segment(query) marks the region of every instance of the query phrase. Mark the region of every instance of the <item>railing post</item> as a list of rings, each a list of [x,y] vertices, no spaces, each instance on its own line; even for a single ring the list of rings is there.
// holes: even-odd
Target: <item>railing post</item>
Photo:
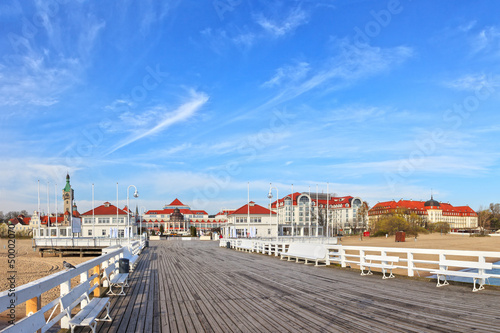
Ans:
[[[86,271],[80,274],[80,283],[82,283],[88,280],[89,277],[88,272],[89,271]],[[87,299],[83,299],[81,303],[81,308],[83,308],[88,304]]]
[[[100,265],[98,265],[93,267],[93,274],[98,274],[97,277],[95,277],[93,281],[93,285],[98,284],[98,286],[95,290],[94,288],[94,297],[100,297],[101,293],[101,284],[100,269]]]
[[[414,261],[413,263],[414,258],[413,253],[409,251],[407,253],[407,274],[409,277],[413,277],[414,275]]]
[[[71,281],[69,280],[60,284],[60,296],[62,296],[66,294],[70,291],[71,287]],[[62,318],[61,321],[61,328],[63,329],[67,329],[71,328],[69,326],[70,314],[68,314]],[[61,309],[62,312],[65,309]]]
[[[366,261],[365,260],[365,250],[359,250],[359,254],[360,268],[364,265]]]
[[[26,301],[26,317],[35,313],[39,310],[41,309],[41,296],[36,296],[38,297],[35,297]]]

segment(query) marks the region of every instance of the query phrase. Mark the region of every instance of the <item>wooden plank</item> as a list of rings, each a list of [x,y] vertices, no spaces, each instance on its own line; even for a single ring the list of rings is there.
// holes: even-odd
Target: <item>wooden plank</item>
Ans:
[[[218,242],[208,242],[171,240],[167,242],[152,242],[140,257],[125,297],[113,297],[111,313],[113,323],[104,323],[98,326],[98,332],[132,331],[137,332],[256,332],[268,331],[279,332],[354,332],[362,331],[379,332],[457,332],[470,331],[495,332],[500,326],[500,318],[497,313],[498,290],[488,289],[478,294],[471,294],[469,286],[455,285],[448,288],[435,288],[435,282],[404,278],[381,280],[378,275],[361,277],[357,269],[342,269],[334,267],[313,267],[282,261],[276,257],[253,253],[239,252],[218,247]]]

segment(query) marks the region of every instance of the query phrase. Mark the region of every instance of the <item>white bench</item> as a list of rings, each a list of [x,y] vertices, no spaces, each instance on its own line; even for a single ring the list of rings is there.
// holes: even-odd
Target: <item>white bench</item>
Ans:
[[[295,262],[305,261],[303,263],[308,264],[310,260],[315,263],[315,266],[319,266],[322,261],[326,266],[327,262],[327,258],[328,252],[325,247],[321,244],[309,243],[291,243],[288,248],[287,252],[279,252],[281,261],[282,260],[292,261],[295,257]]]
[[[392,271],[395,262],[399,262],[399,257],[395,256],[377,255],[367,255],[363,258],[369,262],[360,262],[361,275],[372,275],[371,269],[372,267],[377,268],[382,268],[383,277],[381,278],[385,279],[394,278]],[[388,269],[390,273],[387,277],[386,272]],[[369,270],[365,273],[364,271],[366,267]],[[374,260],[380,263],[373,263]]]
[[[124,287],[129,287],[128,282],[128,273],[117,273],[116,270],[115,264],[113,263],[104,270],[104,277],[108,280],[109,284],[109,290],[106,295],[121,296],[125,296]],[[122,287],[119,293],[113,292],[113,287]]]
[[[469,278],[473,278],[473,293],[484,289],[484,286],[486,279],[489,279],[491,275],[485,273],[485,270],[491,270],[493,264],[484,262],[484,263],[468,261],[447,260],[443,259],[439,261],[440,268],[429,273],[437,275],[437,287],[445,286],[449,284],[447,280],[447,276],[453,276]],[[477,272],[466,272],[462,271],[448,270],[448,267],[456,267],[477,269]],[[479,278],[479,286],[477,289],[476,283]],[[443,282],[440,281],[441,277],[443,277]]]
[[[87,280],[74,288],[60,298],[61,311],[65,313],[70,318],[69,323],[72,333],[73,333],[76,326],[88,326],[95,333],[97,324],[97,321],[110,321],[112,320],[109,314],[110,301],[109,297],[101,298],[93,298],[91,301],[88,294],[98,287],[97,283],[90,289],[90,280]],[[72,317],[71,316],[72,309],[85,300],[87,303],[77,314]],[[106,309],[106,316],[100,319],[97,318],[100,313],[103,309]]]
[[[238,250],[243,251],[253,252],[253,243],[251,240],[247,239],[242,239],[240,245],[236,245],[236,247],[234,247]]]

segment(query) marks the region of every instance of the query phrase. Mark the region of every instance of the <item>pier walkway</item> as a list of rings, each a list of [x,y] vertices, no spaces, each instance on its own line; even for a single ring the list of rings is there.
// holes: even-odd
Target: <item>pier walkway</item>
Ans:
[[[425,281],[399,277],[383,281],[380,275],[360,276],[359,270],[341,269],[337,267],[315,267],[283,261],[271,256],[245,253],[219,247],[217,242],[164,240],[151,242],[140,257],[137,269],[131,275],[130,287],[125,297],[113,297],[111,307],[112,322],[100,322],[97,327],[99,332],[319,332],[466,332],[474,331],[489,332],[500,332],[500,313],[498,309],[500,291],[489,289],[472,294],[469,286],[456,285],[437,289],[434,281]],[[88,328],[76,331],[87,332]]]

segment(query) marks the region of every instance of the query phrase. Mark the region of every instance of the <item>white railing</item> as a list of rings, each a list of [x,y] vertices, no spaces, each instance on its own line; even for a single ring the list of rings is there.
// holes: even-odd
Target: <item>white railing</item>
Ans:
[[[76,238],[68,237],[40,237],[42,238],[34,237],[33,240],[33,246],[36,247],[107,247],[117,245],[125,245],[129,243],[129,238],[123,238],[95,237],[97,238],[89,237],[74,237]],[[130,241],[139,240],[141,236],[130,237]]]
[[[91,280],[91,286],[97,283],[99,286],[108,287],[108,282],[101,283],[101,276],[104,269],[110,265],[115,265],[121,257],[143,248],[145,244],[145,237],[140,241],[134,241],[128,246],[122,247],[117,245],[104,249],[102,255],[78,265],[73,269],[65,270],[15,288],[11,290],[4,291],[0,293],[0,309],[9,311],[8,316],[13,312],[15,317],[21,317],[16,315],[15,310],[12,305],[18,306],[26,302],[26,317],[18,321],[4,329],[0,332],[33,332],[37,331],[46,332],[59,321],[61,321],[61,328],[69,328],[69,319],[59,307],[60,296],[41,307],[41,295],[46,292],[60,286],[60,295],[63,296],[72,290],[71,279],[80,276],[80,283]],[[50,316],[47,321],[44,316],[48,311],[52,311]],[[94,292],[95,297],[101,295],[98,287]],[[82,303],[82,307],[87,304]],[[57,314],[57,309],[61,312]]]
[[[451,259],[471,262],[471,269],[473,269],[474,263],[495,262],[500,262],[500,252],[451,250],[429,249],[401,248],[368,247],[335,245],[325,245],[329,252],[327,264],[337,263],[344,267],[351,266],[359,266],[365,263],[365,258],[367,254],[374,254],[384,256],[399,256],[399,266],[394,266],[394,269],[398,269],[397,273],[406,275],[412,278],[416,274],[420,276],[420,272],[430,272],[439,269],[439,263],[440,259]],[[249,239],[252,244],[250,252],[257,252],[276,256],[281,252],[288,248],[290,242],[275,241],[258,239]],[[227,238],[222,238],[219,244],[220,247],[226,247],[229,241],[231,248],[239,248],[243,239]],[[490,278],[500,279],[500,274],[491,274]],[[500,264],[494,264],[492,269],[500,269]]]

